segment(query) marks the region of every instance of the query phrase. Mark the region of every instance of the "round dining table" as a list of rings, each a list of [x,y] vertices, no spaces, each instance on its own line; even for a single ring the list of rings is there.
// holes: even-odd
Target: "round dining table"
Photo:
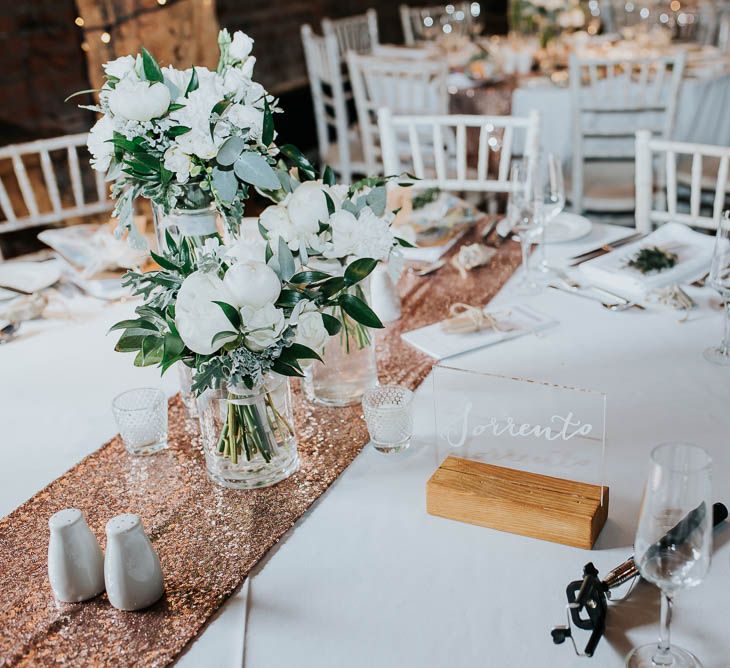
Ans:
[[[551,328],[449,359],[450,366],[546,381],[605,392],[607,396],[606,484],[611,488],[608,520],[592,550],[584,550],[432,516],[426,512],[426,482],[440,464],[433,431],[434,394],[428,378],[415,393],[415,431],[410,450],[385,456],[368,444],[341,476],[255,568],[250,577],[178,660],[181,666],[273,668],[371,668],[567,666],[621,667],[625,654],[635,645],[655,641],[659,631],[659,592],[651,585],[639,583],[626,601],[610,603],[606,633],[591,661],[577,657],[570,643],[553,645],[550,627],[566,623],[565,585],[581,576],[583,565],[591,560],[603,575],[631,554],[651,448],[666,441],[684,441],[704,446],[713,458],[714,500],[730,503],[730,368],[714,366],[702,359],[703,348],[719,342],[722,320],[711,288],[687,288],[700,306],[685,319],[678,312],[657,308],[611,312],[596,302],[549,289],[530,297],[516,297],[513,276],[492,303],[523,302],[559,321]],[[131,356],[113,352],[115,334],[106,335],[111,323],[131,315],[135,301],[98,305],[79,316],[23,324],[18,337],[0,348],[0,481],[0,514],[6,515],[116,433],[110,405],[114,395],[136,386],[161,386],[169,395],[177,391],[177,377],[172,372],[160,379],[158,369],[133,367]],[[708,668],[727,668],[730,664],[727,602],[730,589],[730,525],[716,529],[712,567],[701,585],[677,594],[671,639],[694,652]],[[548,246],[548,261],[556,262],[631,233],[629,229],[595,223],[590,235],[578,241]]]

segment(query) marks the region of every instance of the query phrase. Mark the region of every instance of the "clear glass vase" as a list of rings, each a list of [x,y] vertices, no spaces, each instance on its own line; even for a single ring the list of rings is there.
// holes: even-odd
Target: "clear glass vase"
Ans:
[[[303,387],[306,397],[313,402],[331,406],[347,406],[359,403],[366,390],[377,385],[378,380],[374,336],[373,332],[348,316],[340,308],[336,312],[330,313],[341,321],[343,326],[338,334],[328,338],[322,355],[323,362],[314,362],[305,368]],[[350,289],[362,299],[368,302],[369,282]]]
[[[169,233],[177,244],[184,236],[194,256],[197,249],[203,246],[207,239],[216,237],[223,239],[223,228],[221,219],[214,204],[202,208],[192,209],[172,209],[169,213],[165,213],[159,206],[153,206],[153,213],[155,233],[158,249],[162,250],[166,248],[166,233]]]
[[[192,369],[181,362],[176,363],[180,387],[181,398],[189,418],[194,419],[198,417],[196,399],[192,390]]]
[[[262,384],[251,389],[241,386],[230,386],[204,392],[198,399],[198,411],[207,470],[210,479],[224,488],[251,489],[271,486],[288,477],[297,470],[299,464],[290,390],[288,378],[269,373]]]

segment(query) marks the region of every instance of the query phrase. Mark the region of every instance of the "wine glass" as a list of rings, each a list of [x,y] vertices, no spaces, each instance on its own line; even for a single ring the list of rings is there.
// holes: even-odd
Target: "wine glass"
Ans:
[[[542,218],[538,213],[539,204],[536,197],[536,189],[537,165],[535,160],[527,159],[513,163],[510,176],[510,191],[508,201],[508,217],[512,230],[518,233],[522,251],[522,271],[515,290],[520,294],[526,295],[538,293],[541,289],[535,280],[530,267],[529,258],[531,245],[540,235]]]
[[[707,348],[704,352],[705,359],[715,364],[722,365],[730,365],[730,211],[726,211],[718,226],[708,282],[711,286],[719,292],[724,303],[724,330],[723,339],[719,346]]]
[[[711,459],[705,450],[697,446],[681,443],[671,443],[657,446],[651,453],[651,469],[647,480],[636,537],[634,559],[643,578],[659,587],[661,594],[660,638],[657,644],[649,644],[633,649],[626,658],[628,668],[655,668],[660,665],[675,668],[701,668],[701,664],[690,652],[670,643],[670,626],[673,598],[677,590],[698,585],[706,575],[710,564],[712,536]]]
[[[541,167],[538,189],[539,213],[542,218],[542,230],[540,239],[538,259],[538,269],[544,274],[552,274],[552,270],[547,262],[546,253],[546,229],[557,216],[563,211],[566,201],[562,165],[559,156],[549,153]]]

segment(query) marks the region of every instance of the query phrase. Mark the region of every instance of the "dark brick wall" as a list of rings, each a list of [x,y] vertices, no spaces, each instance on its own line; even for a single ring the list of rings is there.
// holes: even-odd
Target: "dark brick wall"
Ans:
[[[74,0],[0,0],[0,89],[2,96],[0,107],[0,145],[21,140],[88,130],[93,119],[91,114],[64,100],[71,92],[89,88],[79,29],[74,23],[76,12]]]

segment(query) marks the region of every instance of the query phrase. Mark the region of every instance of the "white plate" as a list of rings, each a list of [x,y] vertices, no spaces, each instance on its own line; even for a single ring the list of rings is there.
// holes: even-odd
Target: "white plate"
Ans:
[[[12,261],[0,263],[0,287],[6,287],[30,293],[37,292],[53,285],[60,279],[62,273],[60,264],[55,260],[41,262],[19,261]]]
[[[545,242],[549,244],[558,243],[563,243],[577,240],[586,236],[591,232],[592,224],[588,219],[580,215],[567,212],[560,212],[555,219],[550,222],[545,231]],[[497,233],[503,237],[508,236],[510,232],[509,223],[508,219],[504,219],[497,225]]]

